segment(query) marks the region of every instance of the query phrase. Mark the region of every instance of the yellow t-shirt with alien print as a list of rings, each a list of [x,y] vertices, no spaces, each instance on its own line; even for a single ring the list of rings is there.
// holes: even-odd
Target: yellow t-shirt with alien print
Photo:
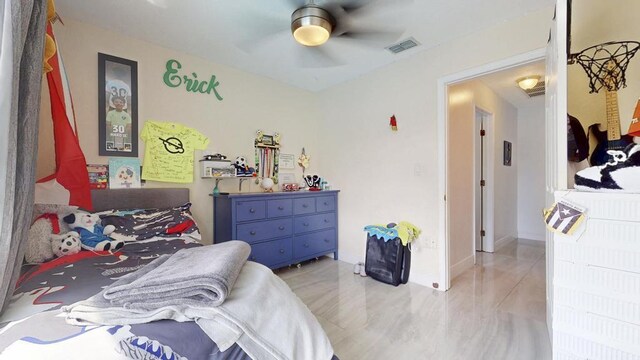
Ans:
[[[148,120],[145,123],[140,136],[145,143],[145,153],[143,164],[142,179],[156,181],[180,183],[193,183],[194,155],[194,150],[204,150],[208,145],[209,139],[196,130],[177,123],[152,121]]]

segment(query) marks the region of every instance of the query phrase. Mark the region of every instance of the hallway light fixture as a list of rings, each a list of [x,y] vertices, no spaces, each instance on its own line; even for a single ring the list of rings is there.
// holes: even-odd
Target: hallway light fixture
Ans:
[[[538,83],[541,77],[542,76],[536,75],[532,75],[530,76],[524,77],[517,80],[515,81],[522,90],[528,90],[534,88]]]

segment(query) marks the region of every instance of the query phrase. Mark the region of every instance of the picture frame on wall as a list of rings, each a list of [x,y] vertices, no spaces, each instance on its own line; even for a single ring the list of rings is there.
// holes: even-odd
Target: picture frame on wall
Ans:
[[[138,157],[138,104],[137,61],[130,60],[98,52],[98,71],[99,151],[99,156]]]
[[[268,146],[273,146],[274,144],[273,136],[271,135],[263,135],[262,140],[262,144]]]
[[[512,143],[508,141],[504,141],[503,144],[503,162],[504,166],[511,166],[512,152]]]

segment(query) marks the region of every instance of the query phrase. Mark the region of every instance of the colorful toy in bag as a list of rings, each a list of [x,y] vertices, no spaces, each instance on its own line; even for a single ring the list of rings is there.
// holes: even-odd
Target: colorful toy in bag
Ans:
[[[77,212],[64,217],[64,221],[75,231],[80,235],[81,247],[84,249],[98,251],[115,251],[123,247],[124,241],[111,239],[108,235],[112,233],[116,228],[112,225],[102,226],[98,215],[81,212]]]

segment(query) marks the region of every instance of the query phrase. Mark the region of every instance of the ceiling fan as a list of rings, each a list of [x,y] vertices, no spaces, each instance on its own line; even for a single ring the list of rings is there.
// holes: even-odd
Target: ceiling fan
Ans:
[[[259,33],[258,37],[245,42],[241,48],[250,52],[254,46],[275,36],[279,33],[290,32],[297,45],[297,49],[293,49],[297,54],[302,67],[330,67],[342,64],[339,58],[340,53],[334,44],[340,43],[351,47],[358,46],[373,47],[381,49],[389,45],[400,37],[404,31],[395,25],[389,25],[392,21],[386,23],[380,22],[380,15],[393,14],[393,10],[399,10],[414,0],[379,0],[375,1],[367,0],[329,0],[325,1],[303,0],[286,0],[292,10],[289,23],[279,16],[270,18],[266,15],[255,21],[253,28]],[[308,61],[312,56],[314,61]]]

